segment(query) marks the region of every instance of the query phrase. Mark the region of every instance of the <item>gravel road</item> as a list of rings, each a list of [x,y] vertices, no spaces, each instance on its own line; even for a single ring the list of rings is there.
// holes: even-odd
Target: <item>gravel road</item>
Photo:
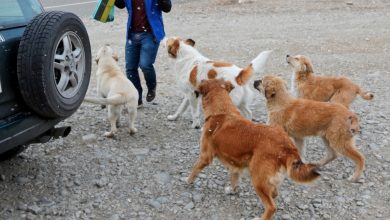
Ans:
[[[371,219],[390,220],[390,121],[390,91],[390,2],[386,0],[359,0],[337,1],[293,0],[259,1],[241,4],[228,0],[200,0],[196,1],[174,1],[173,11],[165,16],[166,31],[169,36],[190,37],[196,41],[196,47],[205,55],[213,59],[232,62],[243,67],[262,50],[274,49],[265,73],[279,73],[288,81],[292,71],[285,61],[286,54],[303,54],[312,58],[315,73],[348,76],[355,82],[375,94],[375,101],[367,102],[358,97],[351,108],[359,115],[362,133],[356,137],[357,146],[366,157],[366,169],[360,183],[351,183],[346,178],[353,172],[354,164],[341,157],[324,167],[321,180],[310,186],[299,185],[286,179],[281,186],[277,201],[278,209],[274,219],[334,220]],[[158,96],[152,104],[148,103],[140,109],[137,121],[138,133],[130,137],[123,128],[115,138],[109,140],[101,135],[109,128],[105,111],[94,105],[84,103],[73,116],[61,124],[72,126],[72,131],[68,138],[57,140],[44,144],[33,145],[18,157],[0,164],[0,219],[230,219],[250,219],[260,216],[264,209],[262,204],[252,188],[247,174],[242,178],[239,195],[225,195],[223,189],[229,179],[225,168],[216,160],[202,172],[192,187],[182,181],[188,174],[199,153],[198,141],[201,131],[190,128],[190,112],[174,122],[168,121],[165,116],[175,111],[181,100],[172,63],[161,46],[156,63],[158,75]],[[120,56],[120,64],[124,70],[124,43],[126,12],[117,10],[115,23],[103,24],[84,18],[89,33],[94,55],[104,43],[110,43]],[[325,149],[318,137],[306,140],[307,147],[306,158],[310,161],[315,161],[324,156]],[[255,116],[261,124],[266,122],[265,99],[257,93],[252,108]],[[89,95],[95,94],[95,77],[92,77]]]

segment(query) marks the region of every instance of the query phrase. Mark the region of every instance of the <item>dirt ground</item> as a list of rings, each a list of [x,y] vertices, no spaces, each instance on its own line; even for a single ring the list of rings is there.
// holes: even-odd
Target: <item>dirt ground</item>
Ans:
[[[388,88],[390,80],[390,0],[350,0],[346,1],[326,0],[292,0],[258,1],[241,4],[228,0],[201,0],[195,1],[175,0],[171,13],[164,15],[167,35],[193,38],[200,52],[211,59],[228,61],[244,67],[261,51],[270,49],[274,51],[267,65],[266,73],[279,73],[289,82],[292,71],[285,61],[286,54],[303,54],[311,57],[316,74],[347,76],[367,90],[375,93],[375,98],[371,103],[357,97],[351,109],[359,115],[362,133],[356,136],[356,145],[366,157],[366,169],[360,183],[351,183],[346,178],[353,172],[354,164],[345,158],[341,157],[324,167],[321,180],[311,186],[299,185],[287,179],[281,185],[277,203],[278,209],[274,219],[336,219],[345,220],[390,219],[390,121],[390,93]],[[131,136],[122,129],[114,139],[103,138],[102,134],[109,128],[105,110],[90,104],[83,104],[73,116],[61,124],[73,126],[69,137],[44,144],[33,145],[18,157],[0,164],[0,219],[225,219],[251,219],[262,215],[263,205],[254,192],[247,174],[242,178],[239,195],[225,195],[223,189],[228,183],[229,178],[225,169],[217,160],[202,172],[193,186],[188,186],[183,180],[188,174],[199,153],[199,130],[191,129],[189,112],[174,122],[166,120],[167,115],[175,111],[182,99],[177,84],[172,60],[168,57],[165,48],[160,47],[156,63],[158,78],[158,92],[156,100],[140,109],[137,121],[138,134]],[[89,33],[94,55],[102,44],[110,43],[120,56],[119,63],[124,70],[124,53],[126,12],[118,10],[114,23],[104,24],[83,18]],[[324,156],[325,150],[320,138],[311,138],[306,141],[306,159],[314,162]],[[262,123],[266,122],[265,100],[257,91],[252,109],[256,118]],[[88,95],[95,95],[95,77],[92,78]],[[93,64],[93,74],[97,68]]]

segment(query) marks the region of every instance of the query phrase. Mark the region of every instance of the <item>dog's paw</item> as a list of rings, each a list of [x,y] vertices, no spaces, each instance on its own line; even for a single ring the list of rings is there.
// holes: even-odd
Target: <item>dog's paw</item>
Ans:
[[[350,176],[348,179],[348,181],[355,183],[363,183],[364,182],[362,178],[361,180],[360,177],[356,177],[353,175],[354,176]]]
[[[130,128],[129,131],[130,134],[134,134],[137,133],[138,130],[134,127],[132,128]]]
[[[191,177],[187,177],[186,176],[185,181],[187,184],[192,184],[193,183],[193,179],[189,178]]]
[[[263,220],[260,218],[253,218],[255,219],[251,219],[254,220]]]
[[[105,131],[104,136],[108,138],[113,138],[114,136],[114,132],[110,132],[112,131],[108,132],[106,132]]]
[[[194,121],[191,126],[192,128],[196,129],[200,129],[201,128],[200,123],[199,121]]]
[[[224,192],[225,190],[225,194],[229,195],[233,195],[238,193],[238,187],[234,188],[230,187],[232,186],[227,186],[226,188],[225,186]]]
[[[173,121],[177,119],[177,116],[173,115],[168,115],[167,118],[168,120]]]

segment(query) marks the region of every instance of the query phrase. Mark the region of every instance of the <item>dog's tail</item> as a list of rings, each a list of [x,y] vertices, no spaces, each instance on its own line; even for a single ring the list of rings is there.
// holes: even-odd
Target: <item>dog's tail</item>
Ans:
[[[375,96],[371,93],[363,90],[359,88],[358,92],[356,93],[359,94],[363,99],[368,100],[372,100],[374,97]]]
[[[253,73],[259,73],[264,72],[265,66],[268,59],[272,51],[273,50],[268,50],[262,52],[253,60],[251,62],[248,66],[241,70],[241,71],[237,77],[236,75],[236,81],[238,85],[243,85],[247,83],[250,79],[252,77]]]
[[[355,114],[348,116],[348,121],[350,126],[350,130],[352,134],[352,135],[356,134],[360,132],[359,120],[357,116]]]
[[[298,154],[296,155],[291,155],[289,159],[287,161],[287,172],[289,177],[293,180],[297,182],[304,183],[309,183],[315,180],[320,177],[320,175],[317,170],[318,166],[314,164],[304,164],[301,160]]]
[[[120,105],[124,104],[128,102],[127,98],[124,95],[120,94],[116,94],[114,95],[106,98],[92,97],[85,97],[84,100],[86,102],[102,105]]]

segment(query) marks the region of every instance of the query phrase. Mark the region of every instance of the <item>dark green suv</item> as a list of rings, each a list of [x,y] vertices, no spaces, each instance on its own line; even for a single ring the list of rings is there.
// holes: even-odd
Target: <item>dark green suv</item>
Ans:
[[[2,0],[0,11],[0,160],[9,158],[20,152],[32,143],[44,143],[52,138],[68,136],[71,127],[63,127],[55,128],[56,124],[73,114],[78,108],[83,100],[88,87],[91,69],[91,53],[90,44],[87,32],[81,20],[75,14],[57,11],[44,12],[39,0]]]

